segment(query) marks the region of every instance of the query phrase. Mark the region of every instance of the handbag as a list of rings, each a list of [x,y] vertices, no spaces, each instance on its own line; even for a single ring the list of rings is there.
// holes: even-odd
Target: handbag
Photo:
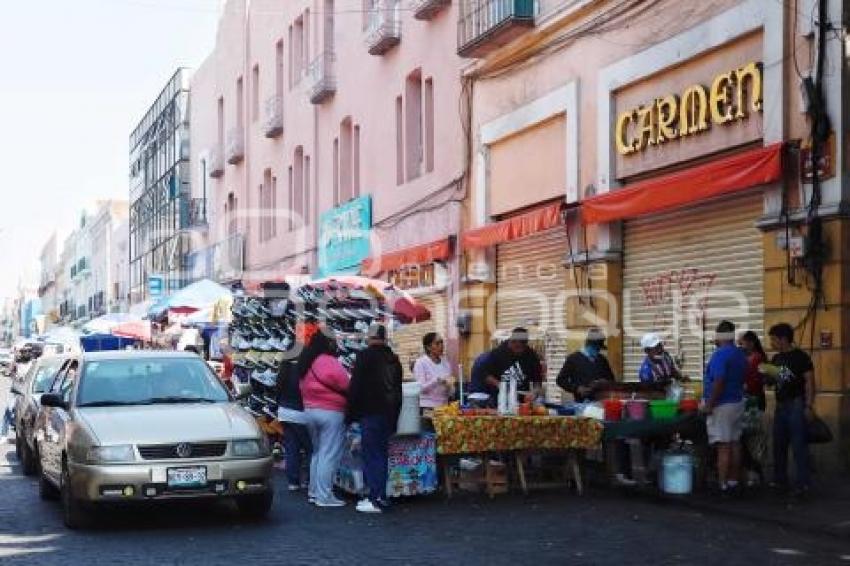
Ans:
[[[823,444],[832,442],[833,438],[833,434],[828,426],[821,418],[815,415],[811,419],[807,420],[806,426],[807,442],[810,444]]]

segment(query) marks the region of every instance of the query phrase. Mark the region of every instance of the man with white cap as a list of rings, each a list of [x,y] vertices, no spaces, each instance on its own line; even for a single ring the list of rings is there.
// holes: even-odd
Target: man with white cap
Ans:
[[[661,384],[666,384],[674,380],[681,380],[682,377],[673,359],[668,352],[665,351],[663,342],[660,336],[655,333],[646,333],[641,340],[641,346],[646,356],[639,370],[639,378],[642,383]]]

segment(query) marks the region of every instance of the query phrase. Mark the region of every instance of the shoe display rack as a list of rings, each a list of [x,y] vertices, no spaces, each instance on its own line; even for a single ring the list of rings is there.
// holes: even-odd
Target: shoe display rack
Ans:
[[[233,357],[235,378],[242,383],[250,383],[252,391],[246,402],[247,409],[257,417],[277,418],[278,404],[277,378],[281,364],[295,362],[303,344],[318,328],[325,327],[333,331],[337,339],[339,361],[350,371],[357,353],[366,347],[365,337],[369,327],[373,322],[394,323],[393,318],[379,299],[365,291],[331,286],[320,288],[305,285],[292,290],[284,283],[270,283],[261,287],[261,293],[252,296],[240,291],[235,292],[232,310],[233,318],[230,328],[230,344],[235,350]]]

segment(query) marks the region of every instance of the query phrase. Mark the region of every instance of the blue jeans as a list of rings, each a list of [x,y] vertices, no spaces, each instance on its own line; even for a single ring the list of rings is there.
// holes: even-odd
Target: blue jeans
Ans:
[[[368,497],[372,502],[385,501],[387,496],[388,468],[388,446],[392,431],[389,418],[384,415],[369,415],[361,418],[360,422],[362,439],[361,444],[363,458],[365,482],[368,492]]]
[[[336,499],[333,492],[333,484],[343,453],[346,427],[344,420],[344,412],[319,409],[307,409],[304,411],[307,421],[307,428],[310,434],[313,450],[311,460],[308,496],[314,498],[319,502],[329,502]]]
[[[808,446],[806,434],[807,429],[804,400],[800,398],[778,403],[775,410],[773,431],[774,481],[780,485],[788,485],[788,453],[789,445],[793,449],[796,468],[796,475],[795,482],[797,487],[804,488],[809,487],[811,482],[810,477]]]
[[[311,459],[312,449],[309,433],[306,426],[301,424],[286,422],[284,426],[283,442],[285,455],[286,473],[289,484],[295,486],[300,486],[302,482],[301,474],[302,468],[302,449],[308,461]]]

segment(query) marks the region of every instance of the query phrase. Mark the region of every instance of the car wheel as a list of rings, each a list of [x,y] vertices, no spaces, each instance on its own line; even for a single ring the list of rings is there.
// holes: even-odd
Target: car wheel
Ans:
[[[45,476],[43,470],[39,475],[39,495],[42,500],[53,501],[59,499],[59,491]]]
[[[236,501],[239,512],[244,517],[250,519],[262,519],[266,517],[272,508],[274,498],[272,490],[265,493],[256,495],[247,495],[238,497]]]
[[[16,446],[19,460],[21,464],[24,475],[31,476],[35,474],[37,469],[33,453],[26,442],[19,436],[16,442]]]
[[[61,480],[61,496],[63,515],[63,520],[66,527],[73,530],[86,528],[92,525],[92,519],[91,510],[81,501],[73,497],[71,487],[69,471],[67,465],[63,465]]]

